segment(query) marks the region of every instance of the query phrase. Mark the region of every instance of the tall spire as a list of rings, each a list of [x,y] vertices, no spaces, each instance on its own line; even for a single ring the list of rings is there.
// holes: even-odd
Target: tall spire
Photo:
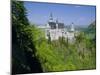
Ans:
[[[53,20],[53,16],[51,11],[50,16],[50,20]]]

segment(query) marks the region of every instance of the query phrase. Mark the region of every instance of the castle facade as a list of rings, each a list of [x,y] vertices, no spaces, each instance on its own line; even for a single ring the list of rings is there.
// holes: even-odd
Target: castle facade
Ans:
[[[50,17],[48,23],[46,25],[45,31],[45,35],[46,39],[51,39],[51,41],[56,40],[57,40],[61,37],[65,37],[63,38],[70,40],[68,41],[73,41],[75,38],[75,31],[76,33],[73,22],[70,26],[70,29],[67,29],[64,24],[65,23],[61,23],[57,21],[59,20],[54,21],[52,14],[51,12]]]

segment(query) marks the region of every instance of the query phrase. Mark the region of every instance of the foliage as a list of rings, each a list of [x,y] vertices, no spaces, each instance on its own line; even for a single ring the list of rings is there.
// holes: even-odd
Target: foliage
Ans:
[[[95,47],[92,42],[92,39],[88,38],[90,37],[87,37],[85,33],[81,32],[80,33],[76,38],[76,40],[74,44],[69,43],[67,42],[69,41],[64,38],[59,38],[59,40],[55,40],[50,43],[48,43],[48,39],[47,41],[44,36],[43,37],[41,36],[42,38],[36,41],[38,42],[40,43],[35,43],[37,51],[37,56],[39,59],[42,65],[43,72],[59,71],[77,70],[84,69],[94,69],[96,65],[94,64],[96,64],[95,61]],[[42,34],[44,33],[41,33],[41,29],[36,28],[34,29],[38,29],[33,31],[33,33],[38,37],[36,38],[40,38],[40,35],[46,35],[44,34],[46,33]],[[41,40],[41,42],[38,41]],[[36,33],[37,32],[39,33]]]
[[[15,1],[13,0],[12,3],[12,74],[26,73],[37,72],[42,72],[41,65],[38,59],[38,57],[37,59],[35,52],[36,54],[36,49],[34,45],[33,38],[34,35],[32,33],[31,26],[30,26],[26,16],[26,11],[24,7],[23,2],[19,1]]]

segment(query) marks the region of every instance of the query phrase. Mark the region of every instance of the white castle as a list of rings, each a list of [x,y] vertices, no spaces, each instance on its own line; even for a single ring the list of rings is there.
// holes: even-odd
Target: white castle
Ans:
[[[52,14],[51,12],[50,17],[50,18],[47,24],[46,23],[45,34],[46,39],[49,39],[50,37],[51,41],[56,40],[60,39],[58,38],[60,37],[64,37],[64,38],[69,40],[70,41],[75,40],[75,35],[76,31],[75,30],[74,25],[72,22],[70,29],[67,29],[64,24],[65,23],[61,23],[57,21],[59,20],[54,21]]]

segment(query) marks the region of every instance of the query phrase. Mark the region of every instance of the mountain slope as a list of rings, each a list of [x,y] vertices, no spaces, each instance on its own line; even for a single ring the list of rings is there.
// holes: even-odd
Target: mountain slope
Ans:
[[[96,21],[92,22],[88,27],[88,32],[91,33],[95,33],[96,31]]]

